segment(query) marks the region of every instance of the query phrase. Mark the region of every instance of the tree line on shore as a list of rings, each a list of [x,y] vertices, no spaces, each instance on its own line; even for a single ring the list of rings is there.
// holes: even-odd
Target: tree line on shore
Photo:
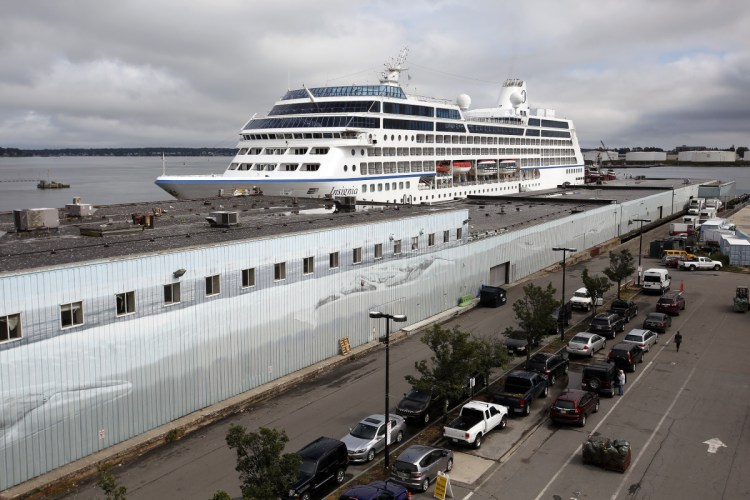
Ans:
[[[0,157],[36,157],[71,156],[159,156],[163,155],[168,156],[232,156],[236,154],[236,148],[219,148],[161,147],[123,148],[74,148],[44,149],[38,150],[0,147]]]

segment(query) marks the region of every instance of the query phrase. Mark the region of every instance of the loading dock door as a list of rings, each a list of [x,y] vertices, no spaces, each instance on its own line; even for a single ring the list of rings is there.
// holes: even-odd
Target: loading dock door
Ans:
[[[493,286],[501,286],[509,283],[509,277],[510,263],[506,262],[490,268],[490,280],[489,284]]]

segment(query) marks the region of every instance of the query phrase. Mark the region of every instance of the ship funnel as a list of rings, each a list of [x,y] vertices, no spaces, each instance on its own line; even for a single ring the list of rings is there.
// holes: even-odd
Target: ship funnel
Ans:
[[[525,81],[518,79],[509,79],[504,82],[498,102],[498,107],[506,109],[512,109],[516,112],[513,114],[524,114],[523,111],[527,112],[529,108],[527,98],[526,84]]]

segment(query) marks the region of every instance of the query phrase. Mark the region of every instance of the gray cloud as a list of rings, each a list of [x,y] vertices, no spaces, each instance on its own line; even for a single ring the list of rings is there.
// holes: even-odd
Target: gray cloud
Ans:
[[[646,0],[596,2],[543,0],[511,4],[487,0],[395,1],[250,2],[243,0],[212,2],[165,0],[114,2],[83,0],[52,2],[33,0],[6,4],[0,24],[0,147],[235,146],[238,129],[253,113],[265,114],[288,87],[375,82],[384,62],[408,45],[409,92],[451,100],[461,93],[470,93],[474,107],[494,106],[501,82],[509,76],[527,79],[531,103],[574,119],[582,146],[651,146],[669,148],[684,144],[722,147],[750,145],[750,43],[745,33],[750,25],[750,10],[744,0],[724,0],[720,10],[710,1]]]

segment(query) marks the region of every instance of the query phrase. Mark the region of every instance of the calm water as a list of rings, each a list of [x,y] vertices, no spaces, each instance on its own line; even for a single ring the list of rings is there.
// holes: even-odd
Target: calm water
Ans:
[[[0,158],[0,211],[29,208],[60,208],[73,201],[73,197],[80,197],[82,202],[95,205],[166,200],[172,197],[154,185],[154,181],[162,170],[161,157],[60,157]],[[618,175],[644,175],[648,177],[735,180],[737,194],[750,193],[750,167],[680,167],[620,168],[616,170]],[[217,156],[213,157],[171,157],[166,160],[167,174],[198,174],[223,173],[232,157]],[[36,187],[38,180],[51,180],[71,184],[70,188],[58,190],[41,190]]]
[[[81,202],[96,205],[165,200],[172,197],[153,183],[162,170],[162,161],[160,157],[52,157],[6,158],[0,157],[0,211],[29,208],[59,208],[71,203],[74,197],[81,197]],[[233,157],[215,156],[211,157],[168,157],[165,162],[167,174],[206,174],[223,172]],[[51,180],[69,184],[71,188],[50,190],[37,189],[38,180]]]

